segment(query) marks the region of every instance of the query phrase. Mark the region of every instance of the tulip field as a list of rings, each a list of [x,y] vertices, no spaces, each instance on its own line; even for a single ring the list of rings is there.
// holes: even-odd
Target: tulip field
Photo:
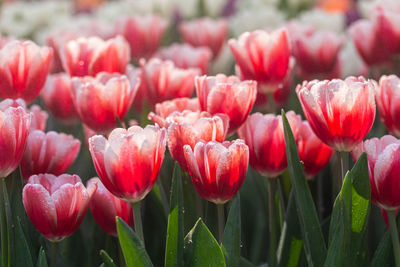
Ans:
[[[171,266],[216,267],[293,267],[297,266],[330,267],[343,266],[400,267],[399,217],[400,195],[400,0],[46,0],[38,1],[0,0],[0,267],[95,266],[112,267]]]

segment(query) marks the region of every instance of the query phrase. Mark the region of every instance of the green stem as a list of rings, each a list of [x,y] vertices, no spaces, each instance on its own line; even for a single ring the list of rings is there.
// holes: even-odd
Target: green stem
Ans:
[[[197,193],[195,194],[196,208],[196,214],[198,218],[203,218],[203,204],[201,196]]]
[[[276,259],[277,250],[278,234],[278,230],[276,222],[276,219],[278,215],[277,211],[276,206],[275,196],[277,188],[277,182],[276,178],[267,178],[268,188],[268,207],[269,217],[268,215],[269,225],[270,242],[269,251],[269,266],[273,267],[276,266],[277,258]]]
[[[339,170],[341,170],[341,182],[343,182],[339,185],[342,185],[347,171],[348,171],[348,152],[339,152],[338,150],[337,155],[339,160],[338,161],[339,166]],[[340,191],[340,188],[339,189]]]
[[[7,256],[8,254],[7,266],[11,267],[11,238],[10,233],[11,235],[11,229],[15,228],[14,227],[12,220],[12,216],[10,203],[9,201],[6,180],[2,178],[1,180],[3,193],[4,201],[4,209],[6,217],[7,231],[7,239],[8,251]]]
[[[158,186],[160,193],[162,205],[166,216],[168,219],[169,211],[169,203],[167,199],[166,193],[164,189],[164,187],[160,178],[156,180],[156,182]]]
[[[144,239],[142,223],[141,212],[141,205],[140,201],[138,202],[132,203],[133,212],[134,216],[134,225],[135,231],[141,241],[142,241],[143,245],[144,246],[145,246]]]
[[[387,210],[390,225],[389,229],[391,234],[393,246],[393,251],[395,259],[396,267],[400,267],[400,245],[397,228],[396,221],[395,216],[396,218],[395,210]]]
[[[224,206],[224,204],[217,204],[218,222],[219,240],[220,243],[222,243],[223,236],[225,223]]]
[[[57,262],[58,246],[58,242],[52,242],[51,240],[51,265],[49,266],[53,267],[57,267]]]
[[[8,236],[7,225],[5,208],[5,204],[3,196],[1,196],[0,199],[0,205],[1,211],[0,215],[1,239],[1,244],[2,262],[2,266],[7,266],[8,260]],[[4,181],[0,182],[0,195],[4,191],[3,186],[4,186],[3,182]],[[4,180],[6,178],[0,178],[0,179]]]

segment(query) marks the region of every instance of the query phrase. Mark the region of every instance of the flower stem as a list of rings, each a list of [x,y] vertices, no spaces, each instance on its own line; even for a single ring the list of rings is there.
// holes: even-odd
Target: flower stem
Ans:
[[[145,246],[144,239],[142,223],[141,212],[141,204],[139,200],[138,202],[132,203],[133,212],[134,216],[134,225],[135,231],[141,241],[142,241],[143,245],[144,246]]]
[[[277,211],[276,206],[275,196],[277,187],[277,182],[276,178],[269,178],[265,180],[267,180],[268,188],[268,207],[269,217],[268,215],[269,225],[270,242],[269,251],[269,266],[276,266],[276,257],[278,237],[278,230],[277,226],[276,221],[278,215]]]
[[[346,173],[348,170],[348,152],[339,152],[338,150],[337,155],[339,160],[338,161],[339,166],[339,170],[341,170],[341,182],[340,186],[341,187],[345,178]],[[339,191],[340,189],[339,187]]]
[[[6,215],[5,208],[5,204],[3,195],[2,193],[4,189],[3,190],[4,183],[3,185],[4,178],[0,178],[2,181],[0,183],[0,194],[2,194],[0,198],[0,210],[1,208],[0,217],[1,237],[1,246],[2,262],[2,266],[7,266],[8,258],[8,240]]]
[[[49,266],[53,267],[57,267],[57,262],[58,246],[58,242],[51,242],[51,265]]]
[[[10,233],[11,235],[11,229],[13,229],[14,228],[12,218],[11,208],[8,196],[7,186],[6,184],[6,180],[2,178],[1,181],[3,194],[4,200],[4,210],[6,223],[7,235],[7,244],[8,248],[7,252],[7,266],[11,267],[11,238]]]
[[[219,242],[222,243],[224,229],[225,223],[224,206],[224,204],[217,204],[218,220],[218,224],[219,238]]]
[[[389,221],[390,224],[389,229],[391,234],[393,246],[393,251],[395,259],[396,267],[400,267],[400,245],[397,228],[396,221],[395,216],[396,218],[395,210],[387,210]]]

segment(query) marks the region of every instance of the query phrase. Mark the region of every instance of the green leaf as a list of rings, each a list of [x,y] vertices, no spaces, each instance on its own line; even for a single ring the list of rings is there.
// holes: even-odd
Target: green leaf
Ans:
[[[366,233],[370,208],[370,187],[367,157],[364,152],[356,163],[351,171],[346,174],[340,193],[336,199],[332,213],[329,234],[329,244],[328,255],[324,266],[340,266],[344,265],[353,266],[362,263],[366,255],[365,245]]]
[[[298,216],[301,228],[304,245],[307,261],[310,266],[322,266],[325,260],[327,252],[318,217],[314,203],[309,189],[306,180],[303,167],[300,161],[295,140],[288,121],[284,111],[282,109],[282,117],[284,129],[286,152],[290,177],[298,211]]]
[[[48,267],[45,251],[44,251],[43,247],[40,247],[39,254],[38,253],[37,265],[35,266],[40,267]]]
[[[278,266],[283,267],[292,267],[298,266],[299,261],[302,249],[303,249],[303,244],[297,211],[295,200],[293,192],[290,195],[287,210],[286,217],[284,223],[283,228],[280,239],[278,250]]]
[[[19,217],[14,218],[14,227],[13,231],[14,237],[14,243],[15,241],[14,247],[12,263],[13,266],[29,267],[33,267],[33,263],[29,247],[25,237],[25,235],[22,229],[21,225],[21,221]]]
[[[127,267],[153,266],[153,265],[149,257],[142,244],[142,243],[134,232],[121,218],[117,217],[116,219],[118,236],[124,257]]]
[[[185,238],[184,257],[185,262],[185,266],[207,266],[220,267],[226,266],[224,256],[220,247],[214,237],[211,233],[207,227],[203,222],[201,218],[199,218],[195,225]]]
[[[105,250],[101,250],[100,253],[101,258],[102,256],[103,262],[105,267],[116,267],[116,266],[113,260],[108,254]]]
[[[224,231],[223,236],[222,244],[222,248],[225,257],[226,265],[234,267],[239,266],[240,253],[241,237],[241,226],[240,203],[240,197],[239,192],[234,199],[230,209]]]
[[[240,257],[239,260],[240,266],[243,267],[254,267],[257,266],[251,263],[251,262],[246,259],[242,257]]]
[[[166,243],[165,260],[165,266],[184,266],[183,255],[184,240],[183,209],[182,180],[181,173],[178,163],[175,163],[175,165],[172,182],[172,189],[170,203],[170,211],[168,219],[167,239]]]
[[[374,254],[374,256],[372,260],[371,267],[378,267],[387,266],[390,258],[393,258],[392,251],[392,243],[390,234],[389,230],[387,230],[379,244]]]

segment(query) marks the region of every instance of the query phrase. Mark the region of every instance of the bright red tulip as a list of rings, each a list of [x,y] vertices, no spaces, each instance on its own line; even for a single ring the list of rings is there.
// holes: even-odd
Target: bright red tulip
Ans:
[[[231,134],[237,130],[244,122],[252,109],[256,99],[257,91],[257,82],[253,81],[241,81],[237,76],[227,76],[223,74],[219,74],[215,76],[206,76],[196,77],[195,81],[196,91],[200,104],[201,110],[206,111],[212,114],[223,113],[229,116],[229,134]]]
[[[72,98],[76,109],[82,121],[88,126],[94,130],[99,132],[108,130],[115,127],[117,122],[117,118],[122,121],[129,110],[138,88],[140,81],[139,79],[136,80],[136,84],[131,84],[126,76],[115,73],[111,74],[107,73],[99,73],[95,78],[87,76],[83,78],[74,78],[72,81]]]
[[[35,130],[28,135],[27,144],[21,162],[21,170],[23,177],[27,180],[30,176],[34,174],[47,173],[56,175],[60,175],[66,172],[67,170],[77,157],[80,147],[80,141],[72,136],[61,133],[57,133],[52,131],[45,133],[43,131]]]
[[[41,93],[41,96],[46,106],[50,111],[55,118],[60,120],[66,123],[71,123],[75,121],[79,118],[78,114],[74,106],[71,94],[72,86],[72,80],[70,76],[65,73],[59,73],[57,74],[53,74],[48,76],[46,83]]]
[[[350,26],[349,31],[356,48],[363,60],[367,65],[372,65],[381,64],[387,62],[390,58],[390,54],[387,50],[383,45],[382,41],[382,37],[379,33],[375,22],[367,20],[358,20]]]
[[[394,54],[400,54],[400,21],[399,16],[400,8],[400,4],[396,2],[392,1],[391,5],[389,4],[388,6],[384,5],[377,7],[374,13],[379,37],[382,41],[384,47]]]
[[[116,215],[122,219],[129,225],[132,227],[134,222],[132,208],[131,204],[125,201],[118,198],[108,191],[102,183],[100,179],[96,177],[90,179],[87,183],[87,188],[92,184],[97,184],[97,189],[94,194],[90,203],[89,207],[94,219],[106,233],[112,235],[117,236],[116,219]]]
[[[176,112],[171,114],[166,120],[168,127],[168,147],[173,159],[178,162],[183,170],[187,171],[187,166],[183,151],[184,145],[188,145],[193,149],[197,142],[201,140],[206,142],[211,141],[216,141],[220,142],[224,141],[229,127],[229,119],[227,115],[223,114],[217,114],[214,116],[207,112],[194,112],[186,110],[180,113]]]
[[[161,42],[164,33],[168,25],[167,21],[159,16],[155,15],[149,15],[147,16],[136,16],[123,19],[119,20],[116,24],[116,33],[123,35],[128,42],[130,46],[131,55],[134,60],[138,60],[143,57],[144,58],[150,58],[153,54],[158,48]]]
[[[233,198],[241,187],[246,177],[249,161],[249,148],[241,139],[230,142],[226,141],[222,143],[213,141],[206,143],[202,141],[198,142],[193,149],[188,145],[184,145],[184,153],[188,166],[188,171],[195,187],[200,196],[216,204],[222,204]]]
[[[195,111],[200,111],[200,107],[198,98],[176,98],[176,99],[164,101],[155,105],[155,113],[151,112],[149,113],[148,118],[162,127],[166,127],[166,123],[165,119],[174,112],[183,112],[184,110]]]
[[[139,113],[142,113],[147,96],[147,94],[144,87],[143,86],[139,86],[132,105],[133,109]],[[140,79],[142,84],[142,74],[141,68],[133,66],[134,65],[128,65],[126,71],[125,75],[127,76],[132,86],[136,83],[137,79]]]
[[[30,41],[10,41],[0,51],[0,97],[4,99],[9,98],[15,99],[20,98],[24,99],[28,103],[32,102],[38,95],[46,80],[49,70],[53,53],[51,48],[38,46],[34,43]]]
[[[120,198],[130,202],[137,202],[143,199],[152,188],[159,174],[164,157],[166,142],[166,130],[157,126],[152,126],[148,125],[143,129],[138,126],[133,126],[128,129],[117,128],[112,131],[107,139],[100,135],[89,138],[89,147],[96,170],[103,184],[111,193]]]
[[[312,129],[319,139],[337,151],[350,151],[365,138],[372,126],[375,118],[376,108],[374,96],[377,85],[376,81],[366,79],[361,77],[349,77],[344,80],[337,79],[320,81],[316,80],[309,82],[303,82],[303,84],[297,86],[296,91],[306,117]]]
[[[389,132],[399,137],[400,135],[400,80],[398,76],[394,75],[387,76],[383,75],[379,82],[379,86],[376,91],[376,100],[381,120],[382,120]]]
[[[228,44],[235,58],[238,68],[240,78],[247,80],[256,80],[260,91],[265,92],[273,92],[285,77],[289,68],[290,48],[287,31],[282,28],[271,33],[259,30],[250,33],[248,32],[243,33],[237,40],[231,39]]]
[[[153,58],[146,62],[144,60],[140,61],[142,70],[141,88],[138,90],[142,90],[147,95],[147,99],[150,105],[153,106],[158,103],[176,98],[187,97],[191,97],[194,90],[194,77],[200,73],[197,69],[181,69],[176,67],[172,61],[163,61],[157,58]]]
[[[218,56],[225,43],[226,39],[228,35],[228,23],[226,19],[222,19],[214,20],[207,17],[193,20],[188,22],[182,22],[179,26],[179,30],[183,38],[184,42],[188,43],[193,46],[198,47],[207,47],[211,49],[214,59]]]
[[[287,167],[287,162],[284,137],[284,131],[281,115],[279,115],[255,113],[250,115],[246,121],[238,131],[239,137],[245,141],[249,148],[250,154],[250,165],[256,170],[266,177],[273,178],[279,176]],[[301,122],[301,117],[292,111],[286,112],[286,114],[296,140]]]
[[[70,76],[88,76],[86,75],[95,76],[101,72],[105,72],[112,73],[116,72],[124,74],[130,59],[129,44],[120,36],[116,37],[105,41],[97,37],[88,37],[90,38],[82,37],[66,42],[61,53],[62,64],[65,70]]]
[[[48,239],[54,242],[60,240],[73,234],[79,227],[84,218],[92,196],[96,189],[96,184],[92,184],[85,188],[78,175],[72,175],[64,174],[59,176],[55,176],[51,174],[40,174],[31,176],[28,181],[23,190],[22,197],[23,203],[27,214],[33,224],[40,233]]]
[[[196,68],[201,70],[201,74],[205,74],[209,72],[208,71],[209,64],[212,58],[212,53],[210,49],[206,47],[193,47],[187,44],[177,44],[175,43],[168,47],[160,49],[154,56],[163,60],[170,60],[174,62],[175,66],[179,68],[186,69]]]
[[[303,121],[300,126],[298,130],[297,146],[300,159],[303,164],[304,170],[306,174],[307,178],[312,178],[322,170],[329,162],[334,152],[334,150],[325,144],[315,135],[307,121]]]
[[[369,168],[371,191],[371,202],[380,207],[386,209],[395,209],[400,207],[400,194],[398,194],[400,187],[400,180],[398,175],[400,171],[400,141],[394,137],[389,135],[386,135],[379,139],[375,138],[367,140],[356,147],[352,153],[354,160],[358,159],[364,150],[367,154]]]

